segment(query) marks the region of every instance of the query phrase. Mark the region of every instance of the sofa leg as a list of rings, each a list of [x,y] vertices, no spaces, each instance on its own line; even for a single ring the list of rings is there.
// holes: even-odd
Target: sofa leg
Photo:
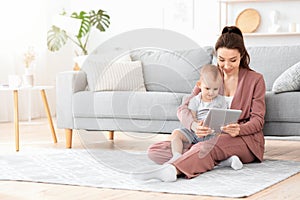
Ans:
[[[109,140],[114,140],[114,131],[109,131]]]
[[[66,148],[72,148],[72,129],[65,129],[66,139]]]

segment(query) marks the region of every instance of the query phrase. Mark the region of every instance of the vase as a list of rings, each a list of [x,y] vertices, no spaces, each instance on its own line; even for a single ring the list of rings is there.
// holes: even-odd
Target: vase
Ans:
[[[32,87],[34,84],[34,76],[32,70],[29,68],[25,68],[25,73],[22,77],[22,80],[23,86],[28,86]]]

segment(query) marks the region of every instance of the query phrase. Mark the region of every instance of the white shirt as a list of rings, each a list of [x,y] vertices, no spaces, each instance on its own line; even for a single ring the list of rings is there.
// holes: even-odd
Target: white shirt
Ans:
[[[225,100],[227,104],[228,108],[232,107],[231,106],[232,100],[233,100],[233,96],[224,96],[225,98]]]

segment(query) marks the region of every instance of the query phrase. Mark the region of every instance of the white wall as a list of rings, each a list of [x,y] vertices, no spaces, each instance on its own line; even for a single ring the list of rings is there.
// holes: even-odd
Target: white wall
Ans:
[[[218,7],[217,1],[207,0],[108,0],[71,0],[26,0],[22,1],[16,0],[11,0],[0,7],[0,14],[2,21],[2,28],[0,34],[0,40],[1,44],[0,53],[0,84],[7,83],[7,75],[14,74],[22,75],[24,71],[22,60],[23,54],[27,47],[32,45],[36,47],[38,54],[35,71],[36,77],[36,84],[49,85],[55,85],[55,78],[57,73],[66,70],[72,70],[74,53],[73,43],[69,43],[58,52],[53,53],[47,50],[46,41],[47,32],[51,25],[51,21],[53,16],[59,13],[64,9],[70,14],[74,11],[97,9],[102,9],[107,11],[111,18],[111,25],[107,32],[101,33],[93,32],[90,39],[89,48],[90,52],[104,41],[120,33],[135,29],[146,28],[157,28],[170,29],[183,34],[197,42],[200,46],[213,45],[219,32],[218,27]],[[0,121],[5,121],[12,120],[12,96],[7,92],[1,92],[0,97]],[[35,117],[45,116],[39,93],[32,95],[32,116]],[[246,43],[263,45],[265,44],[272,45],[272,41],[279,40],[275,38],[246,38]],[[27,115],[27,94],[25,93],[20,95],[20,113],[21,119],[26,119]],[[52,114],[55,114],[55,90],[48,90],[47,94]],[[291,43],[299,43],[299,37],[289,37]],[[290,12],[288,7],[282,11],[284,17]],[[280,37],[279,42],[284,44],[287,39]]]

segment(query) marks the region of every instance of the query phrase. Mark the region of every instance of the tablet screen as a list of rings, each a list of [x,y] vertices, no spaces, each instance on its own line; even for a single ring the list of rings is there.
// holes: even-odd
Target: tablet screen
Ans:
[[[224,109],[210,108],[207,116],[204,122],[204,126],[210,127],[215,133],[219,133],[221,132],[221,128],[222,126],[237,122],[242,112],[241,110],[229,109]]]

